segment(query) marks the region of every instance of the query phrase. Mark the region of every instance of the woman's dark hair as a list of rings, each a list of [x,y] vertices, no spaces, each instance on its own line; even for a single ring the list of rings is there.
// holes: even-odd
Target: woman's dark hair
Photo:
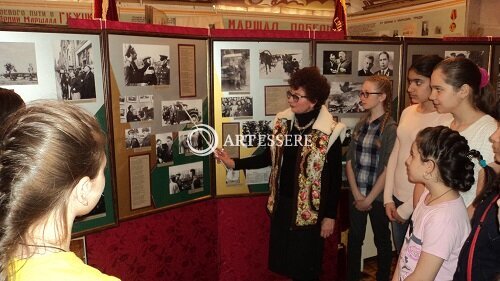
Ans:
[[[410,66],[409,70],[413,70],[414,71],[419,75],[421,75],[430,78],[435,67],[435,66],[443,60],[443,58],[437,55],[424,55],[416,59],[414,63]]]
[[[466,139],[456,131],[444,126],[438,126],[436,127],[429,127],[424,129],[418,133],[415,141],[423,162],[424,161],[433,160],[436,164],[441,179],[445,185],[455,190],[463,192],[468,191],[474,183],[474,164],[470,158],[470,150]]]
[[[317,67],[304,67],[291,75],[291,78],[287,81],[292,89],[297,89],[302,87],[311,102],[316,102],[315,108],[320,108],[325,102],[329,95],[330,91],[330,84],[327,79],[327,78],[322,75]]]
[[[3,88],[0,88],[0,123],[3,124],[6,118],[12,113],[25,106],[25,104],[23,100],[17,93],[12,90],[7,89]]]
[[[477,65],[467,58],[448,58],[439,63],[435,68],[435,70],[440,70],[444,73],[446,83],[453,86],[456,91],[464,85],[468,85],[472,90],[472,94],[468,97],[473,107],[480,110],[485,113],[490,115],[496,119],[498,119],[496,115],[496,94],[493,93],[485,87],[482,90],[480,86],[481,80],[481,73]]]

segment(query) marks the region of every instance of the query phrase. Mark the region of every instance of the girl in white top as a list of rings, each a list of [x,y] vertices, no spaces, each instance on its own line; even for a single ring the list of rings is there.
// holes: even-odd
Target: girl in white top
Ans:
[[[447,125],[452,129],[457,131],[466,138],[471,149],[479,151],[485,161],[475,161],[474,172],[475,170],[475,181],[471,189],[467,192],[462,192],[461,194],[468,209],[469,217],[473,214],[472,202],[481,189],[483,173],[479,173],[481,166],[487,164],[495,168],[494,155],[492,147],[487,138],[494,133],[497,128],[496,95],[485,89],[488,84],[489,78],[485,70],[481,71],[478,66],[468,59],[462,58],[449,58],[438,64],[434,70],[431,77],[431,83],[432,93],[430,97],[439,113],[451,113],[454,119]]]
[[[408,70],[408,87],[407,91],[412,105],[403,110],[397,130],[397,138],[388,163],[386,181],[384,191],[384,204],[387,216],[392,221],[392,229],[393,239],[396,249],[400,252],[408,225],[408,220],[413,211],[413,190],[415,184],[408,181],[408,176],[406,170],[405,162],[410,153],[411,146],[418,132],[427,127],[431,127],[444,124],[452,119],[451,114],[441,114],[437,112],[432,101],[428,100],[431,94],[430,79],[433,70],[436,65],[444,59],[436,55],[423,56],[416,60]]]
[[[427,188],[420,198],[412,217],[399,258],[392,281],[429,280],[447,281],[453,279],[453,275],[456,269],[459,253],[470,231],[470,225],[466,208],[458,191],[469,191],[474,181],[474,165],[469,157],[475,154],[469,150],[466,139],[457,132],[444,126],[426,128],[419,132],[411,148],[411,152],[406,162],[409,181],[422,184]]]

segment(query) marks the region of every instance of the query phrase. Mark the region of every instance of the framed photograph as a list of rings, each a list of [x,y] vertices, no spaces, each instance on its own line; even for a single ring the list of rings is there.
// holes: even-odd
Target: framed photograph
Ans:
[[[265,106],[265,116],[273,116],[289,107],[287,95],[287,91],[291,88],[287,85],[272,85],[270,86],[265,86],[264,90]]]
[[[151,145],[151,127],[138,127],[140,128],[126,129],[125,132],[125,136],[126,140],[125,143],[125,147],[128,149],[132,149],[145,148],[149,149]]]
[[[179,61],[179,80],[180,78],[179,85],[180,83],[179,91],[180,89],[179,95],[181,98],[186,97],[196,97],[196,66],[195,62],[196,52],[195,45],[180,44],[178,45]]]
[[[186,193],[191,194],[195,193],[202,192],[204,188],[204,180],[203,182],[204,175],[203,162],[195,162],[192,163],[174,166],[169,167],[170,182],[169,187],[169,194],[172,195],[179,193]]]
[[[249,118],[253,117],[253,97],[244,96],[242,97],[222,97],[222,117]]]
[[[352,51],[347,51],[342,50],[338,51],[323,51],[323,75],[339,75],[344,74],[348,75],[352,74]]]
[[[327,107],[329,111],[333,115],[348,113],[360,113],[365,111],[360,102],[359,94],[361,90],[362,84],[361,82],[353,82],[348,81],[344,82],[331,82],[330,94],[326,102]]]
[[[250,84],[246,82],[250,80],[250,49],[222,49],[220,54],[221,62],[221,66],[220,70],[221,76],[221,87],[223,92],[229,92],[229,94],[250,94]]]
[[[120,102],[120,122],[123,123],[133,122],[150,121],[154,120],[154,105],[152,95],[145,95],[143,96],[128,96],[126,102]]]
[[[258,121],[244,121],[242,125],[242,135],[243,143],[246,147],[250,147],[265,146],[268,144],[268,139],[272,134],[271,124],[271,120],[260,120]]]
[[[381,51],[378,50],[374,51],[358,51],[358,76],[384,75],[391,77],[394,75],[394,68],[393,64],[394,56],[394,52],[390,51]]]
[[[169,65],[170,47],[166,45],[140,44],[126,43],[123,46],[123,53],[124,59],[123,63],[124,79],[123,83],[127,86],[145,86],[166,85],[170,85],[170,69]]]
[[[156,160],[157,166],[161,166],[172,165],[174,160],[174,147],[173,149],[174,140],[177,136],[177,132],[170,132],[166,133],[156,134]]]
[[[204,188],[191,192],[170,193],[171,176],[178,174],[172,167],[196,163],[197,174],[208,175],[210,168],[209,156],[199,156],[188,150],[179,153],[186,133],[192,132],[193,143],[197,137],[201,145],[205,145],[200,139],[200,132],[193,132],[197,127],[208,122],[210,104],[208,76],[208,67],[199,67],[206,65],[209,60],[208,53],[208,38],[184,36],[179,38],[164,34],[130,31],[115,31],[107,31],[110,79],[117,82],[110,85],[110,106],[121,110],[112,110],[113,118],[114,155],[116,163],[122,163],[116,166],[117,203],[119,220],[124,220],[197,201],[211,197],[210,177],[199,177]],[[135,177],[139,180],[143,177],[149,179],[141,185],[128,179]],[[128,166],[131,161],[142,165]]]
[[[36,59],[35,42],[0,42],[0,51],[2,55],[0,59],[0,65],[4,68],[0,77],[0,85],[37,85],[38,83]]]
[[[179,124],[198,124],[202,119],[203,114],[202,105],[202,100],[177,100],[173,101],[161,101],[162,113],[162,126],[165,126]]]
[[[0,68],[0,87],[13,90],[21,96],[26,103],[39,99],[56,100],[71,102],[84,109],[96,118],[104,132],[108,132],[110,121],[106,113],[107,109],[104,100],[104,91],[106,87],[103,77],[103,54],[101,54],[101,34],[91,31],[84,34],[77,30],[65,29],[65,33],[53,33],[54,29],[39,26],[26,31],[16,27],[9,31],[0,31]],[[103,196],[91,212],[75,221],[72,232],[76,237],[112,226],[116,224],[116,212],[114,207],[113,188],[114,190],[111,171],[116,163],[107,155],[109,161],[105,171],[105,185]],[[109,143],[109,147],[113,147],[113,143]]]
[[[290,75],[299,69],[304,67],[303,54],[303,50],[297,49],[259,49],[259,75],[260,79],[274,79],[278,78],[287,79],[291,76]]]

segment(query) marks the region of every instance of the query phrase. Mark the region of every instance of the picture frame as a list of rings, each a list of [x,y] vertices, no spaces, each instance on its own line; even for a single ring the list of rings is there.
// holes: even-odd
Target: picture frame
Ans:
[[[179,153],[182,143],[181,138],[186,131],[198,130],[198,126],[208,123],[209,110],[208,85],[207,80],[208,70],[205,66],[208,62],[207,38],[170,37],[166,33],[160,37],[152,33],[109,31],[107,35],[111,86],[110,91],[110,100],[112,108],[125,109],[125,118],[127,118],[127,106],[131,105],[137,110],[146,108],[152,118],[141,117],[132,121],[124,122],[119,110],[113,110],[114,153],[116,166],[118,220],[124,220],[210,198],[210,176],[203,177],[203,188],[193,192],[182,192],[170,194],[171,172],[184,165],[195,163],[202,163],[196,169],[203,175],[209,175],[210,163],[208,156],[199,156],[192,153]],[[135,49],[137,56],[136,61],[145,61],[156,69],[157,83],[149,83],[145,80],[140,82],[127,84],[123,63],[132,58],[125,55],[130,46]],[[148,127],[149,133],[146,137],[149,145],[141,145],[137,148],[128,148],[126,132],[143,129]],[[172,154],[165,156],[166,162],[158,162],[157,141],[166,142],[161,136],[170,136],[173,142],[168,146]],[[140,171],[146,184],[140,186],[132,185],[130,179]],[[143,201],[134,201],[134,190],[140,190],[139,194],[144,194]],[[168,66],[168,76],[163,77],[160,66]],[[142,165],[131,165],[137,161]],[[192,72],[188,75],[184,72]],[[199,145],[205,145],[203,141]]]
[[[58,100],[74,104],[86,110],[95,117],[105,134],[109,131],[111,123],[107,116],[107,106],[105,95],[108,89],[105,83],[105,54],[101,53],[102,34],[98,31],[84,31],[73,29],[54,29],[43,27],[24,29],[20,26],[11,27],[3,24],[0,28],[0,49],[5,50],[15,48],[17,54],[12,57],[15,61],[10,62],[19,70],[16,80],[9,78],[1,77],[0,87],[11,89],[21,96],[26,103],[39,99],[52,100]],[[110,153],[106,150],[106,156],[109,162],[104,171],[105,177],[105,185],[102,197],[96,207],[87,215],[77,218],[73,225],[72,236],[77,237],[113,226],[117,224],[116,212],[114,206],[114,181],[112,177],[113,161],[110,157]],[[88,88],[84,91],[69,83],[70,74],[85,77]],[[2,57],[11,59],[11,55]],[[109,148],[114,145],[110,141]],[[2,62],[2,67],[8,62]],[[28,64],[27,68],[22,64]]]
[[[246,39],[242,41],[220,40],[212,40],[212,59],[214,95],[214,127],[218,135],[225,137],[237,128],[241,138],[246,130],[252,131],[255,126],[266,122],[270,124],[279,110],[272,107],[274,93],[282,91],[281,100],[286,102],[286,91],[289,87],[287,81],[292,73],[300,68],[313,65],[310,59],[312,53],[311,42],[304,40],[294,40],[290,41],[278,40],[272,40],[266,41],[261,39]],[[234,196],[249,196],[269,193],[268,180],[270,169],[266,168],[262,169],[230,172],[222,163],[216,164],[214,168],[215,172],[215,196],[219,197]],[[220,144],[233,155],[244,158],[264,152],[264,147],[252,145],[248,143],[234,148],[227,148]],[[233,80],[231,74],[236,72],[235,66],[240,64],[243,59],[246,71],[245,76],[245,83],[241,82],[241,75]],[[240,110],[238,106],[239,100],[241,105],[243,100],[251,102],[252,110]],[[229,172],[232,180],[227,181]],[[288,108],[287,102],[285,107],[279,107],[283,109]],[[240,81],[240,85],[234,81]]]

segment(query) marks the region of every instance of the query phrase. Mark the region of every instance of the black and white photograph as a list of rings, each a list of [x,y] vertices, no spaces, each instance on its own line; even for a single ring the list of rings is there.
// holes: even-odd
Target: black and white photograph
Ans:
[[[99,62],[95,62],[93,56],[95,50],[89,40],[59,40],[54,42],[54,49],[56,88],[58,99],[70,101],[96,99],[96,90],[94,72],[94,64]]]
[[[329,111],[332,115],[347,113],[354,113],[365,112],[360,102],[359,93],[361,91],[362,83],[360,82],[331,82],[331,87],[330,94],[326,102],[327,107]]]
[[[170,178],[169,189],[169,194],[173,194],[181,192],[194,193],[203,191],[203,162],[201,161],[187,164],[173,166],[169,167],[169,174]]]
[[[358,76],[382,75],[389,76],[394,76],[393,69],[394,51],[360,51],[358,54]],[[374,59],[373,66],[369,67],[365,66],[365,62],[366,64],[372,56]],[[365,73],[365,75],[359,75]],[[368,70],[368,72],[363,70]],[[371,72],[373,74],[368,74]]]
[[[352,51],[345,51],[339,50],[341,51],[323,51],[323,74],[328,75],[352,74]]]
[[[223,92],[236,92],[237,94],[250,93],[250,49],[221,49],[221,88]]]
[[[288,79],[290,75],[300,69],[303,65],[303,50],[292,50],[270,49],[264,50],[259,50],[259,78],[264,79]]]
[[[243,122],[242,127],[243,142],[245,146],[250,147],[254,147],[267,145],[267,136],[271,135],[272,131],[270,126],[271,120],[261,120],[259,121],[247,121]]]
[[[0,66],[2,67],[0,70],[0,85],[34,85],[38,84],[35,43],[21,42],[0,42]]]
[[[222,97],[222,117],[253,117],[253,101],[252,97]]]
[[[151,128],[149,127],[142,127],[144,128],[125,129],[125,145],[127,149],[132,149],[146,147],[150,147],[151,145]]]
[[[170,47],[166,45],[130,44],[123,44],[124,77],[124,82],[126,86],[143,86],[166,85],[170,85]]]
[[[192,152],[190,147],[200,150],[203,148],[203,136],[200,135],[200,131],[197,131],[189,130],[187,131],[179,131],[178,133],[179,149],[179,153],[180,155],[189,156],[194,154]]]
[[[173,145],[175,137],[174,133],[170,132],[168,133],[156,134],[156,147],[157,165],[159,166],[163,166],[173,164],[174,154],[173,149]]]
[[[180,124],[197,124],[201,122],[203,114],[202,109],[202,99],[196,99],[194,100],[185,100],[163,101],[161,102],[162,110],[162,126],[166,126]]]
[[[485,68],[487,68],[488,64],[488,52],[483,50],[473,50],[471,51],[445,51],[445,58],[454,57],[462,57],[470,59],[472,61],[479,66]]]
[[[375,58],[377,55],[376,53],[369,51],[360,51],[358,54],[358,76],[370,76],[374,75]]]
[[[146,95],[142,96],[129,96],[125,99],[123,103],[120,102],[120,122],[123,123],[133,122],[148,121],[154,120],[154,116],[153,95]]]
[[[227,169],[226,174],[226,181],[225,181],[227,185],[236,185],[241,183],[240,180],[240,172],[239,170]]]
[[[459,51],[451,50],[449,51],[445,51],[445,59],[450,58],[461,58],[459,57],[465,58],[469,58],[471,52],[469,51],[464,51],[466,50]]]

